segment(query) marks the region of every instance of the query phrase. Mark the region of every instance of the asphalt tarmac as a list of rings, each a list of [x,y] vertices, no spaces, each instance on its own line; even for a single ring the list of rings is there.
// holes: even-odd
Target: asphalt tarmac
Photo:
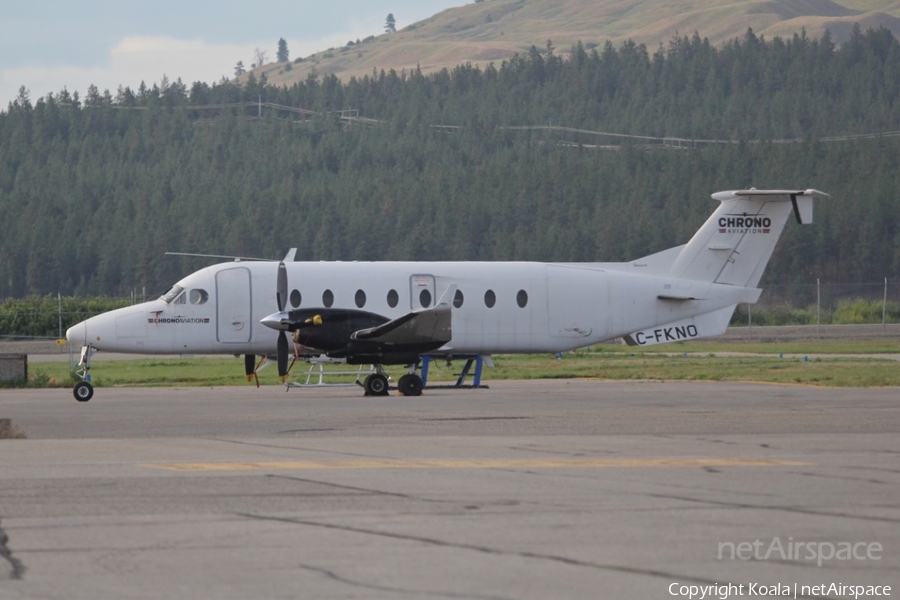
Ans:
[[[490,390],[427,390],[423,397],[364,398],[358,388],[98,388],[90,403],[76,403],[69,390],[0,390],[0,419],[9,419],[28,439],[0,440],[0,599],[193,598],[673,598],[772,595],[847,598],[855,591],[827,586],[858,586],[896,598],[900,590],[900,406],[897,389],[842,389],[726,383],[546,381],[489,381]]]

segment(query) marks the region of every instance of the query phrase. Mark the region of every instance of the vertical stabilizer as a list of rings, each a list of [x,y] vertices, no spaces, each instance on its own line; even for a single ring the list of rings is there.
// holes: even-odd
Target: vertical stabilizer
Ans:
[[[798,191],[784,190],[761,190],[751,189],[714,193],[711,198],[721,201],[720,206],[684,247],[668,271],[671,277],[754,288],[759,282],[785,224],[792,214],[799,224],[812,223],[812,205],[814,197],[829,197],[828,194],[812,189]]]

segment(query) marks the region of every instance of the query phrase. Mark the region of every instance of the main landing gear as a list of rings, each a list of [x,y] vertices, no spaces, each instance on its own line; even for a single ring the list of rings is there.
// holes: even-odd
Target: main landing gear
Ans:
[[[74,385],[73,394],[76,400],[80,402],[87,402],[92,398],[94,391],[91,383],[90,368],[90,360],[94,351],[92,345],[82,347],[80,361],[75,372],[76,376],[80,377],[83,380]]]
[[[389,380],[383,370],[382,365],[374,365],[376,372],[367,376],[362,384],[365,390],[365,396],[385,396],[389,395]],[[423,379],[417,374],[418,364],[409,365],[410,372],[400,377],[397,387],[399,394],[406,396],[421,396],[424,386]]]
[[[381,371],[371,374],[366,377],[363,384],[365,391],[365,395],[370,396],[385,396],[389,395],[389,386],[388,379]]]
[[[405,396],[421,396],[424,387],[424,383],[421,377],[414,373],[410,373],[401,377],[398,382],[398,391]]]

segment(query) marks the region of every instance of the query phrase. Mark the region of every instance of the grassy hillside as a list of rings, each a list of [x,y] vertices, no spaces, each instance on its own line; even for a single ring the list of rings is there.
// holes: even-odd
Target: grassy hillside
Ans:
[[[264,74],[271,83],[288,85],[306,78],[313,69],[319,74],[334,74],[344,80],[372,73],[373,69],[413,71],[417,66],[427,73],[469,62],[475,65],[497,64],[534,46],[545,49],[549,39],[558,52],[565,52],[579,40],[589,48],[610,40],[617,46],[627,38],[646,45],[652,50],[676,35],[689,35],[696,31],[716,45],[744,34],[748,27],[769,39],[775,36],[789,37],[805,29],[810,37],[820,37],[826,28],[838,44],[849,38],[854,23],[859,23],[863,29],[885,27],[900,35],[900,0],[485,0],[446,10],[395,33],[378,35],[363,41],[324,51],[289,65],[270,63],[253,71],[257,78]]]

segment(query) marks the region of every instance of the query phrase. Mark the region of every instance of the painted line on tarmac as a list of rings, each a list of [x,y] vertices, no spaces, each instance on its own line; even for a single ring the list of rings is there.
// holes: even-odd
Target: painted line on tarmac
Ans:
[[[644,468],[649,467],[666,468],[713,467],[771,467],[808,466],[813,463],[795,461],[753,458],[718,459],[714,458],[623,458],[619,459],[551,459],[451,460],[380,460],[236,462],[176,463],[152,463],[137,465],[142,467],[184,472],[234,471],[283,470],[390,469],[478,469],[501,468]]]

